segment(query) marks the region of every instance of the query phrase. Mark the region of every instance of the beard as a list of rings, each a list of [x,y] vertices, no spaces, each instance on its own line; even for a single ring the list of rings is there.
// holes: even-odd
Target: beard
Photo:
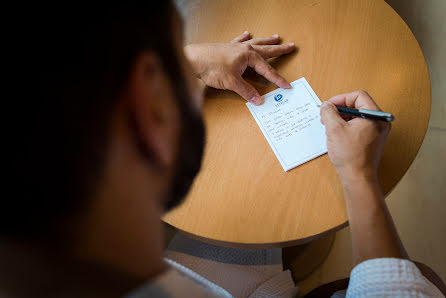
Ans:
[[[205,130],[203,122],[200,115],[188,105],[183,105],[183,108],[180,104],[181,118],[182,116],[181,124],[180,143],[176,171],[173,178],[167,195],[164,201],[164,207],[166,211],[171,210],[182,203],[201,167],[202,158],[204,149],[205,139]],[[179,98],[180,101],[187,103],[192,102],[187,99]]]
[[[179,145],[174,172],[165,195],[161,199],[161,203],[165,212],[169,211],[181,204],[186,196],[193,183],[193,182],[201,167],[205,141],[205,127],[200,113],[193,108],[192,103],[192,97],[187,85],[183,73],[176,71],[172,71],[172,69],[176,70],[181,69],[181,65],[174,59],[170,59],[168,63],[165,63],[166,69],[169,76],[176,101],[180,114],[180,122]],[[136,122],[135,117],[132,112],[129,116],[130,124],[135,135],[137,146],[142,156],[149,162],[153,163],[159,170],[163,170],[158,161],[154,159],[155,154],[146,146],[140,141],[142,134]]]
[[[201,167],[202,160],[205,142],[205,127],[201,115],[192,106],[192,99],[186,83],[186,80],[183,73],[177,71],[170,74],[175,97],[180,111],[181,122],[181,127],[176,170],[167,194],[163,201],[165,211],[169,211],[178,206],[182,203],[192,185],[193,182]],[[176,60],[177,69],[182,69]]]

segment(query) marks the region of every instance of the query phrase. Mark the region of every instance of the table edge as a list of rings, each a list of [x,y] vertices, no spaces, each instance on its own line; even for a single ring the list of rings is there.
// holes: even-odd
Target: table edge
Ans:
[[[164,223],[173,228],[180,233],[188,237],[211,245],[234,248],[253,249],[281,248],[289,247],[293,246],[302,245],[336,232],[348,226],[349,222],[347,221],[335,227],[317,234],[306,237],[293,240],[265,243],[250,243],[232,242],[223,240],[219,240],[208,238],[202,236],[196,235],[176,227],[167,222],[162,220]]]

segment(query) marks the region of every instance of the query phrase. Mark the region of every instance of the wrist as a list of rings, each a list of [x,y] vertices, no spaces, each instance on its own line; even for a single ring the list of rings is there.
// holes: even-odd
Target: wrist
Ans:
[[[202,68],[203,68],[200,61],[200,55],[202,55],[199,45],[192,44],[184,47],[185,56],[190,63],[194,71],[195,75],[199,78],[201,78]]]
[[[383,197],[382,195],[380,186],[376,172],[370,172],[361,170],[363,171],[358,171],[344,172],[340,173],[339,176],[343,191],[345,200],[348,206],[352,207],[356,206],[354,209],[358,211],[358,208],[362,209],[364,208],[358,206],[363,206],[365,203],[368,207],[364,209],[372,210],[371,206],[366,204],[372,204],[373,206],[377,206],[376,203],[380,204]]]
[[[374,184],[379,185],[377,171],[373,169],[366,169],[344,168],[342,169],[337,170],[337,172],[340,179],[342,185],[348,184],[352,184],[352,183],[356,184],[360,183],[361,184],[365,184],[363,183],[374,185]]]

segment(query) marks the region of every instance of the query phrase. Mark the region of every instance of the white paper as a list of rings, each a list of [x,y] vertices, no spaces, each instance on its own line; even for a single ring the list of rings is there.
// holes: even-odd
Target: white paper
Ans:
[[[264,104],[259,106],[247,103],[249,109],[275,154],[283,168],[286,171],[298,166],[327,152],[326,143],[325,127],[320,122],[320,109],[318,106],[321,102],[304,77],[291,83],[292,89],[287,89],[279,88],[263,96]]]

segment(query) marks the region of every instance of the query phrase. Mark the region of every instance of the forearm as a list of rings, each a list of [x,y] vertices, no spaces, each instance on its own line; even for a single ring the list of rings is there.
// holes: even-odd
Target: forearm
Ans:
[[[377,179],[363,178],[357,175],[355,177],[341,180],[342,182],[352,236],[353,261],[354,265],[369,259],[387,257],[404,258],[408,258],[407,253],[402,245],[387,207],[380,189]]]

